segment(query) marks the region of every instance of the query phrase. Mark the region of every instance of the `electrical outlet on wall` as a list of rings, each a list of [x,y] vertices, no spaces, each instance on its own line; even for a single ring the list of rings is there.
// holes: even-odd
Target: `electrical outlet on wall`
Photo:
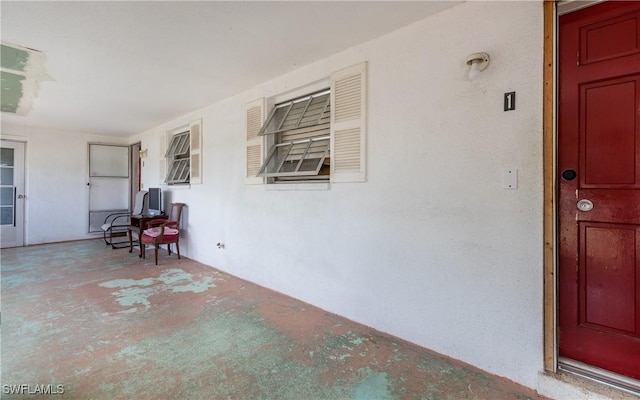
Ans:
[[[518,170],[514,168],[506,168],[508,169],[504,170],[503,177],[503,188],[506,189],[517,189],[518,187]]]

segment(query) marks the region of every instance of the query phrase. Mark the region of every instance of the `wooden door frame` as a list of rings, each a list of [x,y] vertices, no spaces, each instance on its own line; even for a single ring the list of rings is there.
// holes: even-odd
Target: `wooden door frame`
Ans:
[[[555,206],[557,198],[555,183],[555,126],[556,82],[555,76],[556,66],[556,0],[544,0],[543,6],[544,36],[543,59],[543,197],[543,296],[544,300],[543,313],[543,352],[544,370],[551,372],[557,372],[557,317],[556,298],[556,211]]]
[[[543,291],[544,303],[543,312],[544,334],[543,338],[544,370],[551,372],[556,372],[557,366],[556,323],[556,277],[555,272],[556,264],[555,260],[556,244],[555,232],[556,222],[555,202],[556,198],[555,179],[555,94],[556,90],[555,85],[556,18],[555,0],[544,0],[544,39],[543,62],[542,119],[542,141],[543,177],[544,187],[543,196],[544,206],[543,229]]]

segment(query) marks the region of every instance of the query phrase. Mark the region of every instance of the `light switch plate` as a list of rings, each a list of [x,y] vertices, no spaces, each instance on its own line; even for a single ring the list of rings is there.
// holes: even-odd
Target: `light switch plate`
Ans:
[[[514,168],[509,168],[504,170],[503,177],[503,188],[506,189],[517,189],[518,187],[518,170]]]

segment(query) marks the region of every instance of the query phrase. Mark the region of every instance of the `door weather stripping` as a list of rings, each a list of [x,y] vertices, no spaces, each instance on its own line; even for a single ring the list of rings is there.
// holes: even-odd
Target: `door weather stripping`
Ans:
[[[558,366],[560,370],[577,375],[582,377],[611,387],[640,397],[640,381],[585,364],[581,362],[569,359],[564,357],[560,357]]]

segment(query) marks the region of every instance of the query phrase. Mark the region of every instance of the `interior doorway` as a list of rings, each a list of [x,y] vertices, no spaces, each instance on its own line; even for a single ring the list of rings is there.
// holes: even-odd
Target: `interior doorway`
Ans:
[[[560,16],[558,27],[558,115],[556,181],[557,195],[557,260],[558,364],[560,368],[592,377],[634,391],[640,390],[640,2],[605,2]]]
[[[21,142],[2,140],[0,147],[0,248],[17,247],[24,245],[25,207],[25,143]]]

